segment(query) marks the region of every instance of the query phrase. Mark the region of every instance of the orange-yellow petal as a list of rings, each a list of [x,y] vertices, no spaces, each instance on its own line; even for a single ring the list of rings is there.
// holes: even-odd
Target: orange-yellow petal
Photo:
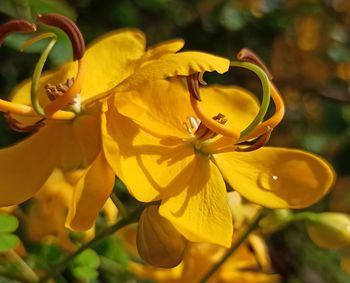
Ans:
[[[230,248],[233,232],[232,217],[227,200],[225,183],[219,171],[214,164],[211,163],[207,157],[198,155],[196,158],[196,168],[188,184],[187,188],[176,195],[162,201],[159,211],[160,215],[168,219],[176,228],[180,232],[190,241],[197,242],[205,242],[217,244]]]
[[[227,71],[229,67],[229,60],[225,58],[201,52],[188,51],[186,52],[181,52],[174,54],[167,54],[163,56],[158,60],[154,60],[146,63],[136,70],[134,74],[131,76],[115,89],[117,91],[127,91],[131,89],[139,87],[147,81],[152,81],[177,76],[187,76],[194,73],[209,71],[209,72],[216,71],[220,73],[223,73]]]
[[[109,166],[102,152],[101,152],[96,159],[90,166],[85,173],[77,183],[69,209],[66,224],[74,230],[89,230],[94,224],[97,216],[112,192],[114,185],[115,178],[112,170]]]
[[[56,126],[53,125],[49,126],[45,126],[36,133],[22,141],[12,146],[0,150],[0,202],[0,206],[7,206],[20,203],[31,197],[40,189],[52,172],[59,164],[62,151],[62,138],[65,138],[64,129],[58,125]]]
[[[255,203],[272,208],[301,208],[309,206],[316,202],[326,194],[332,185],[334,180],[334,173],[332,168],[326,161],[319,157],[310,153],[300,150],[281,148],[265,147],[252,152],[235,152],[218,154],[214,155],[215,162],[226,180],[231,186],[249,200]]]
[[[181,49],[182,49],[185,43],[183,39],[172,39],[174,40],[165,41],[155,45],[147,49],[147,50],[138,63],[138,66],[141,66],[142,64],[152,60],[156,60],[163,56],[167,54],[175,53]]]
[[[103,116],[102,126],[103,138],[103,146],[106,158],[116,174],[124,183],[132,195],[140,201],[145,202],[153,201],[167,195],[175,194],[180,190],[184,189],[183,183],[190,178],[195,166],[193,150],[189,145],[183,144],[181,139],[165,139],[158,138],[142,130],[133,121],[117,112],[113,105]]]

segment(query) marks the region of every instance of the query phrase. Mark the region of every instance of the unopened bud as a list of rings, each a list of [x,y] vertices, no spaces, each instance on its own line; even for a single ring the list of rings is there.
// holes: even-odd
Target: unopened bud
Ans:
[[[137,234],[137,246],[140,256],[148,263],[154,266],[165,268],[169,268],[177,266],[182,261],[187,243],[183,236],[180,234],[168,220],[159,215],[158,210],[158,206],[153,205],[148,207],[142,212],[139,223]]]
[[[319,214],[306,224],[307,231],[310,237],[314,243],[323,248],[339,248],[350,247],[350,217],[345,214],[328,212],[330,213],[321,213]]]

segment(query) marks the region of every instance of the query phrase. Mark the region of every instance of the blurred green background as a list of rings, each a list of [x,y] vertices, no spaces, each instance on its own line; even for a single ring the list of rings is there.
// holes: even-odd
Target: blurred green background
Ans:
[[[244,46],[254,50],[270,68],[276,84],[283,96],[287,107],[287,113],[283,122],[274,132],[270,144],[292,147],[304,148],[327,158],[337,171],[338,180],[332,193],[311,209],[317,212],[330,210],[350,213],[350,94],[349,90],[350,70],[350,0],[197,0],[193,1],[179,0],[117,0],[113,1],[99,0],[0,0],[0,21],[4,22],[11,18],[34,19],[38,13],[56,12],[64,14],[76,21],[84,36],[87,43],[106,32],[115,29],[127,27],[140,28],[146,34],[149,45],[176,37],[185,39],[186,43],[185,48],[206,51],[234,59],[237,52]],[[303,226],[297,224],[271,236],[269,242],[275,270],[283,276],[283,282],[294,283],[331,283],[350,282],[350,276],[343,272],[338,264],[343,251],[329,251],[318,248],[308,239]],[[0,57],[0,98],[7,98],[11,90],[17,83],[31,75],[38,57],[40,46],[25,53],[20,53],[17,48],[23,40],[23,35],[10,36],[1,48]],[[247,72],[235,68],[227,75],[205,77],[209,82],[236,83],[246,87],[259,95],[260,91],[259,81]],[[52,68],[70,59],[71,55],[69,42],[64,34],[60,34],[60,40],[50,58],[46,68]],[[0,117],[0,147],[6,146],[25,136],[25,134],[13,132],[7,125],[6,120]]]

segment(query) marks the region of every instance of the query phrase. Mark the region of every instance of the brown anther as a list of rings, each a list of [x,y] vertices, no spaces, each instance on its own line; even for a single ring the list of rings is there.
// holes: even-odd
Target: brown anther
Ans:
[[[266,145],[269,140],[270,139],[273,128],[269,127],[268,128],[266,132],[266,133],[259,137],[254,143],[247,147],[237,147],[235,150],[239,152],[249,152],[254,151]]]
[[[11,113],[4,113],[4,117],[5,117],[7,121],[9,126],[15,131],[20,132],[31,132],[39,130],[39,129],[45,125],[44,122],[45,119],[42,119],[32,125],[26,125],[21,123],[11,116]]]
[[[202,123],[200,123],[196,131],[195,130],[195,135],[198,139],[203,141],[206,140],[213,138],[218,135],[216,134],[218,133],[213,132]],[[219,114],[211,118],[214,120],[220,123],[221,124],[225,124],[227,121],[226,116],[220,113]]]
[[[51,14],[39,15],[37,17],[37,21],[52,26],[56,27],[62,30],[67,34],[70,39],[72,45],[73,53],[73,61],[78,60],[82,58],[84,54],[85,50],[85,43],[82,35],[79,29],[73,21],[66,17],[60,14],[50,13]]]
[[[238,53],[236,57],[239,61],[245,61],[256,64],[257,65],[264,70],[264,71],[270,80],[274,79],[271,73],[267,67],[263,62],[254,52],[247,48],[242,48]]]
[[[15,19],[16,20],[11,20],[1,25],[0,26],[0,47],[6,37],[7,36],[13,33],[20,32],[26,32],[24,33],[31,32],[35,32],[36,30],[36,25],[25,20]]]
[[[200,93],[199,88],[199,74],[201,73],[196,73],[189,75],[187,78],[187,82],[188,88],[190,95],[192,95],[196,100],[201,101]]]
[[[228,121],[227,120],[226,116],[220,113],[219,114],[213,117],[212,118],[221,124],[225,125],[224,124]]]
[[[74,78],[69,78],[65,83],[61,83],[56,85],[51,84],[47,84],[45,87],[45,90],[47,95],[51,102],[55,100],[60,96],[64,95],[73,84],[74,82]]]

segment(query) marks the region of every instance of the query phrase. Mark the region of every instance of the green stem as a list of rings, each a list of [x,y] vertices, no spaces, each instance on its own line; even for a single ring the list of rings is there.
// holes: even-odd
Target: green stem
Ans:
[[[258,76],[261,81],[262,84],[263,96],[259,112],[258,113],[254,119],[240,134],[240,141],[243,141],[243,138],[253,131],[263,120],[267,112],[270,102],[270,82],[265,72],[258,66],[252,63],[246,62],[241,62],[233,61],[230,65],[232,66],[244,68],[249,70],[253,72]]]
[[[108,236],[113,234],[125,226],[136,221],[138,219],[143,207],[137,209],[132,212],[125,218],[120,219],[117,223],[104,229],[99,233],[90,241],[84,244],[73,253],[69,255],[65,258],[56,266],[40,279],[39,283],[47,282],[50,278],[54,278],[60,273],[68,266],[70,262],[80,254],[87,249],[91,248],[103,239]]]
[[[119,199],[117,195],[113,192],[112,193],[110,196],[111,199],[114,204],[118,209],[120,213],[123,218],[127,217],[128,214],[126,209],[122,202]]]
[[[205,283],[226,261],[240,246],[241,244],[245,242],[245,241],[253,230],[256,228],[261,219],[265,216],[266,212],[266,209],[262,209],[259,213],[255,218],[249,225],[242,235],[241,236],[231,247],[221,259],[221,260],[211,267],[211,269],[200,279],[199,283]]]
[[[21,274],[21,279],[22,277],[23,282],[38,282],[39,279],[37,275],[28,265],[14,250],[9,250],[6,254],[6,258],[10,261],[12,261],[15,265],[15,267],[19,274]]]

